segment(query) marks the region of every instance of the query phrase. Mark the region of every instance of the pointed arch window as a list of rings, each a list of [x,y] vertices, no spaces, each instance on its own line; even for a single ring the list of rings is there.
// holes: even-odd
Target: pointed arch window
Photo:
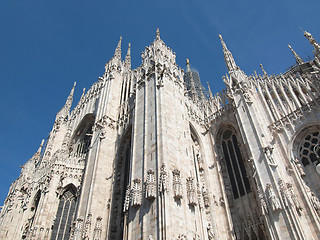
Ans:
[[[76,206],[76,191],[74,187],[73,186],[69,186],[65,191],[60,198],[58,207],[56,217],[52,231],[51,240],[56,240],[69,239],[70,235],[71,225],[73,219]]]
[[[241,153],[236,135],[229,129],[223,132],[222,137],[222,147],[223,153],[226,163],[228,173],[234,198],[235,199],[245,195],[251,191],[249,181],[246,172],[243,160]]]

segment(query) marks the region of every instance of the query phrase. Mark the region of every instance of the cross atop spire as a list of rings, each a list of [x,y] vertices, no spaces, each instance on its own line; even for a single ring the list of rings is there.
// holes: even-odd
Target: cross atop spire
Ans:
[[[157,28],[156,33],[156,40],[160,40],[160,32],[159,28]]]
[[[288,46],[292,52],[295,58],[297,64],[300,65],[304,63],[304,62],[299,56],[293,49],[291,46],[291,45],[288,44]]]
[[[122,36],[120,36],[120,39],[115,50],[115,52],[114,57],[121,60],[121,46]]]
[[[229,72],[234,70],[238,68],[235,62],[231,52],[228,49],[221,35],[219,35],[219,39],[220,38],[223,49],[225,61]]]

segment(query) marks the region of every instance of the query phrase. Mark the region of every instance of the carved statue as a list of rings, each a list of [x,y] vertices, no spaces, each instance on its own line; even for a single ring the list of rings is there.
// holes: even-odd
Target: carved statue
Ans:
[[[180,175],[180,171],[176,169],[174,170],[173,171],[173,184],[174,198],[177,199],[181,199],[182,197],[182,187]]]
[[[186,179],[187,183],[187,190],[188,204],[192,206],[197,205],[196,191],[195,188],[194,181],[193,177],[189,177]]]
[[[298,199],[298,198],[293,189],[293,185],[290,183],[286,183],[287,185],[288,193],[290,197],[291,202],[295,207],[297,211],[301,211],[303,209]]]
[[[150,169],[147,173],[146,188],[146,198],[150,200],[151,200],[155,199],[156,195],[156,186],[155,177],[155,173],[154,171]]]
[[[168,188],[167,187],[168,181],[167,177],[168,178],[166,169],[166,165],[163,163],[162,163],[160,168],[159,185],[159,191],[165,193],[163,192],[167,192]]]
[[[267,158],[269,164],[275,166],[276,164],[274,159],[272,155],[273,151],[273,147],[271,147],[270,145],[264,148],[263,149],[264,152]]]
[[[131,192],[130,185],[128,185],[126,191],[124,203],[123,210],[123,212],[127,212],[129,208],[131,199]]]

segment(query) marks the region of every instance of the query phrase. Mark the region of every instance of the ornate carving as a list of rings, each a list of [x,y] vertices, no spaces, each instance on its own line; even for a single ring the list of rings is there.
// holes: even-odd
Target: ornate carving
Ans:
[[[83,227],[84,218],[80,216],[81,217],[77,218],[75,225],[74,235],[74,239],[82,239],[82,235]]]
[[[91,227],[92,215],[90,212],[87,216],[85,223],[84,235],[84,239],[89,239],[89,235],[91,230]]]
[[[268,212],[267,205],[265,199],[261,190],[259,186],[257,186],[257,194],[259,199],[260,207],[260,211],[263,216],[265,216]]]
[[[266,186],[266,195],[268,199],[270,206],[273,212],[275,212],[282,209],[278,198],[275,193],[273,189],[271,184],[269,183],[267,183]]]
[[[286,183],[289,197],[290,197],[291,203],[295,207],[297,211],[302,211],[303,208],[302,207],[300,203],[298,198],[293,189],[293,185],[290,183]]]
[[[159,191],[163,193],[168,191],[168,186],[167,188],[168,182],[168,177],[166,169],[166,165],[163,163],[162,163],[160,168],[159,185]]]
[[[141,206],[142,202],[142,192],[141,183],[141,179],[135,179],[133,180],[132,197],[132,206],[136,207]]]
[[[150,200],[151,200],[155,199],[156,195],[156,186],[155,177],[155,173],[154,171],[150,169],[147,173],[146,186],[146,198]]]
[[[192,206],[197,205],[196,188],[195,190],[194,179],[193,177],[189,177],[185,180],[187,181],[187,190],[188,204]]]
[[[127,212],[129,209],[131,198],[131,192],[130,185],[128,185],[126,191],[124,203],[123,210],[123,212]]]
[[[204,205],[207,209],[210,205],[209,198],[207,190],[205,186],[205,184],[203,184],[202,187],[202,194]]]
[[[101,220],[102,222],[102,217],[98,216],[96,219],[96,221],[94,231],[93,239],[95,240],[99,240],[101,239],[102,227]]]
[[[290,201],[289,197],[287,193],[287,189],[282,179],[280,178],[279,177],[278,183],[281,195],[283,201],[285,206],[288,207],[290,206]]]
[[[172,171],[173,175],[173,184],[174,198],[177,199],[181,199],[183,197],[182,192],[182,186],[180,174],[180,171],[176,169],[175,169]]]

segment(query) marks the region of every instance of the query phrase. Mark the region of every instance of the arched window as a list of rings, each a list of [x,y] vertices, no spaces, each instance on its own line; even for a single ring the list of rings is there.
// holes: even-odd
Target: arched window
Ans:
[[[225,160],[230,181],[233,194],[235,200],[240,197],[238,196],[243,196],[251,191],[249,181],[247,177],[245,168],[238,142],[236,135],[229,129],[223,132],[222,137],[222,147],[223,153]]]
[[[74,187],[72,186],[68,186],[65,191],[60,198],[60,199],[57,212],[56,217],[52,231],[51,240],[56,240],[69,239],[70,235],[71,225],[74,215],[76,204],[76,191]]]

